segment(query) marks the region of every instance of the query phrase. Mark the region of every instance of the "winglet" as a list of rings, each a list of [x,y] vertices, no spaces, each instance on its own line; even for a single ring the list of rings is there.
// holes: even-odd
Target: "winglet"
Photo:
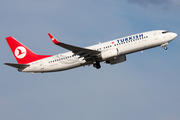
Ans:
[[[58,41],[57,40],[57,39],[53,37],[49,32],[48,34],[50,38],[54,44],[62,44]]]

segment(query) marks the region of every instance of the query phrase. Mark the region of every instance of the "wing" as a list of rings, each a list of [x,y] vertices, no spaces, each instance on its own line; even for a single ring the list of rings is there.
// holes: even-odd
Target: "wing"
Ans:
[[[48,34],[49,36],[53,42],[55,44],[59,46],[69,50],[76,54],[76,55],[80,55],[82,57],[91,56],[95,56],[101,52],[99,51],[93,50],[91,49],[83,48],[75,46],[60,42],[49,33]]]

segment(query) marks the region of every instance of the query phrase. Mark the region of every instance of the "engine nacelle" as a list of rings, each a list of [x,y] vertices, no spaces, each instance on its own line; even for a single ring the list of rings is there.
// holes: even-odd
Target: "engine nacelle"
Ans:
[[[101,52],[102,61],[103,60],[108,60],[113,58],[119,55],[118,49],[114,48],[116,49],[111,49],[104,51]]]
[[[112,65],[115,64],[126,61],[126,56],[124,55],[120,55],[122,56],[118,56],[114,59],[112,59],[105,62]]]

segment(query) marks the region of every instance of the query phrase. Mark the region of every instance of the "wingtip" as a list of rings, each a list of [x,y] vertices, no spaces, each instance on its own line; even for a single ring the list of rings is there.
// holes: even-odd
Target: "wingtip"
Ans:
[[[48,34],[50,38],[54,44],[60,44],[59,40],[58,42],[57,39],[53,37],[49,32]]]

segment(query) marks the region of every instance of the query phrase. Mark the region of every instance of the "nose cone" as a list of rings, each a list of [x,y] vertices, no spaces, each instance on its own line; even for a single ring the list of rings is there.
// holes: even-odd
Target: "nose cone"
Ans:
[[[176,33],[171,33],[172,38],[174,39],[178,36],[177,35]]]

